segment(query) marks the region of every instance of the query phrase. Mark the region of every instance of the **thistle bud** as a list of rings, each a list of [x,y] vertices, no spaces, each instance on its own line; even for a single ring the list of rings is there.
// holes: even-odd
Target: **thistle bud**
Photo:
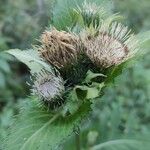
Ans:
[[[89,3],[85,1],[84,2],[81,7],[78,7],[76,11],[76,12],[82,16],[83,20],[85,26],[90,27],[90,25],[93,25],[93,27],[98,27],[100,23],[100,19],[105,13],[104,9],[102,7],[98,6],[94,3]]]
[[[78,38],[76,35],[69,33],[68,33],[64,31],[59,31],[54,28],[50,31],[46,31],[42,34],[41,39],[42,46],[39,48],[39,52],[41,56],[51,64],[59,69],[61,69],[71,65],[72,64],[76,61],[77,61],[77,55],[79,50],[78,45]]]
[[[41,100],[52,103],[56,101],[55,100],[58,98],[61,98],[64,91],[64,83],[62,78],[58,75],[56,76],[54,73],[43,70],[41,72],[34,74],[32,78],[33,78],[32,81],[33,81],[32,92],[33,95],[37,95]]]
[[[107,28],[106,26],[102,26],[98,32],[95,36],[90,36],[90,34],[86,33],[83,34],[83,37],[81,34],[81,38],[84,44],[85,48],[85,52],[94,64],[101,68],[107,68],[112,66],[121,64],[122,63],[130,58],[134,56],[134,55],[137,50],[137,39],[136,41],[133,34],[130,34],[130,32],[127,27],[125,27],[121,24],[113,23],[112,25]]]

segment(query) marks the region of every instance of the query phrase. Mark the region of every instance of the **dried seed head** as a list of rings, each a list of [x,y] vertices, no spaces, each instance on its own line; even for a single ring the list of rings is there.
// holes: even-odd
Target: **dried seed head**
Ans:
[[[130,58],[134,55],[137,50],[137,40],[135,40],[133,34],[130,34],[130,32],[126,26],[125,28],[122,24],[114,23],[112,25],[108,27],[103,25],[100,29],[96,36],[90,36],[90,34],[85,32],[81,36],[83,42],[85,47],[85,51],[87,55],[91,60],[91,61],[99,67],[106,68],[110,67],[114,65],[118,65],[122,63]]]
[[[42,46],[39,48],[39,52],[41,56],[45,59],[51,64],[58,68],[59,69],[61,69],[68,66],[69,64],[69,66],[75,62],[76,60],[77,62],[77,56],[79,49],[78,47],[79,41],[77,36],[73,34],[65,32],[66,31],[59,31],[54,28],[50,31],[46,31],[42,34],[41,39]]]
[[[64,91],[64,84],[63,79],[59,76],[57,76],[53,73],[43,70],[42,71],[33,75],[32,79],[33,83],[32,94],[35,95],[39,96],[40,99],[48,102],[56,102],[54,101],[58,98],[61,98]]]

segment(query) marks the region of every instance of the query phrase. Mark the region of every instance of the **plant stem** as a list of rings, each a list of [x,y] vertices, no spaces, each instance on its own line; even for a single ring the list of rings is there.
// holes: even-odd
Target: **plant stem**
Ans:
[[[76,150],[80,150],[81,149],[80,146],[80,130],[77,131],[79,132],[75,134],[76,147]]]

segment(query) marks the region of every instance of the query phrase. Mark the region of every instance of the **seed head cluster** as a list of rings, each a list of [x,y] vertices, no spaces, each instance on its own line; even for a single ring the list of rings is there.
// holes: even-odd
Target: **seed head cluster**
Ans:
[[[75,78],[73,77],[77,75],[71,75],[74,73],[74,69],[78,70],[74,64],[77,64],[81,71],[91,69],[87,67],[94,65],[97,68],[104,69],[104,70],[110,67],[119,65],[134,56],[138,49],[137,47],[138,43],[134,36],[128,28],[120,23],[115,23],[117,22],[111,23],[104,20],[95,28],[93,25],[92,27],[87,25],[79,34],[78,36],[72,33],[64,31],[59,31],[53,27],[51,30],[47,30],[42,34],[41,39],[41,45],[38,49],[41,57],[50,64],[55,67],[60,71],[62,78],[58,75],[57,77],[54,73],[46,72],[48,71],[43,71],[39,73],[34,75],[35,78],[33,88],[33,93],[39,96],[39,97],[47,102],[53,102],[57,97],[61,97],[65,89],[63,79],[66,80],[64,71],[69,70],[69,76]],[[98,10],[94,10],[93,8],[98,8],[94,5],[86,5],[83,7],[88,8],[89,6],[89,10],[85,9],[89,15],[97,15]],[[82,66],[87,59],[92,65]],[[73,65],[75,66],[69,68],[68,67]],[[80,57],[81,53],[84,57]],[[68,81],[70,77],[67,76]],[[81,78],[78,75],[77,78]],[[68,84],[72,85],[71,83]]]

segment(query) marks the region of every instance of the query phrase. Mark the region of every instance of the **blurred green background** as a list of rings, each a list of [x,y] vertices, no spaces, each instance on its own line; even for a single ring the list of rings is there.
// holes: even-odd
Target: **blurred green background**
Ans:
[[[90,145],[91,145],[112,139],[117,139],[123,137],[131,137],[134,135],[139,135],[143,133],[148,133],[150,129],[150,57],[150,53],[149,53],[132,68],[125,70],[121,76],[116,79],[116,85],[108,88],[105,90],[105,94],[94,107],[94,111],[83,124],[81,132],[81,144],[84,149]],[[31,47],[31,43],[35,45],[39,36],[50,23],[52,14],[53,16],[52,7],[55,1],[45,0],[0,0],[0,52],[13,48],[27,49]],[[13,58],[3,53],[0,53],[0,139],[4,138],[7,133],[7,129],[13,120],[13,115],[18,114],[18,104],[25,100],[25,99],[29,94],[29,88],[25,83],[29,76],[29,71],[26,66],[20,63]],[[150,29],[150,0],[113,0],[113,12],[118,12],[126,18],[125,24],[132,28],[135,33],[141,32]],[[74,144],[73,137],[65,143],[65,149],[69,149],[70,144]]]

